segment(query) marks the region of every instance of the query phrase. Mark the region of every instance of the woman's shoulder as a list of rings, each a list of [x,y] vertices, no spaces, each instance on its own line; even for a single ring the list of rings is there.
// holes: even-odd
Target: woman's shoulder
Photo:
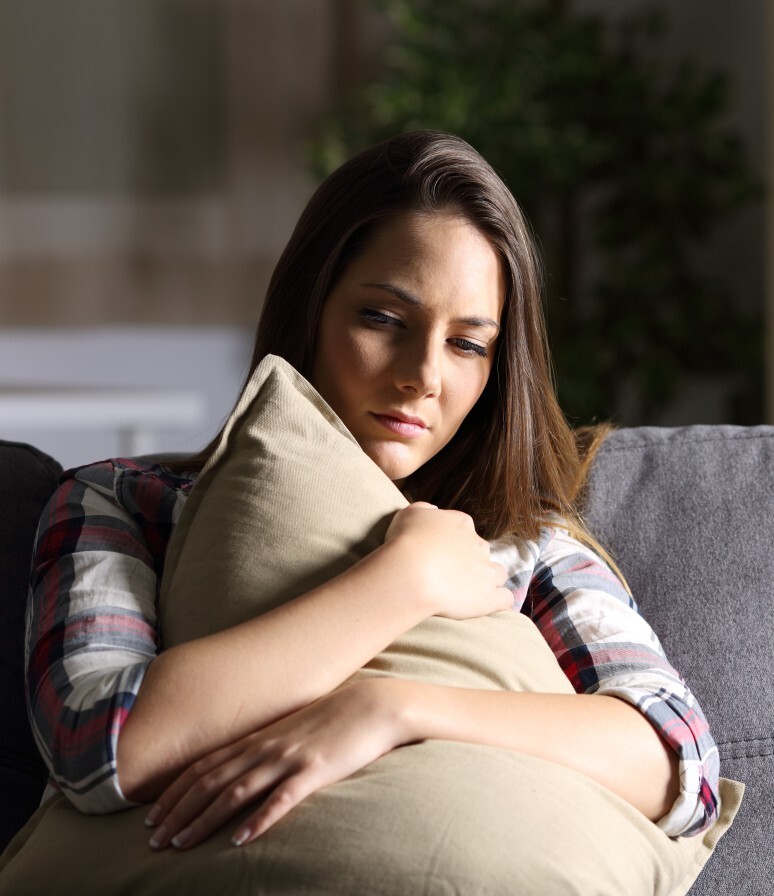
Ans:
[[[69,469],[62,474],[59,488],[51,503],[72,507],[80,504],[84,513],[103,513],[127,515],[143,528],[146,523],[173,523],[198,475],[192,471],[179,472],[168,469],[162,461],[149,458],[119,458],[107,459]]]
[[[118,457],[103,460],[71,468],[65,471],[60,478],[61,483],[73,480],[95,488],[104,493],[118,493],[127,488],[134,490],[160,489],[188,493],[198,475],[193,471],[178,472],[168,469],[162,461],[149,458],[128,458]]]
[[[52,497],[41,519],[38,551],[39,557],[47,556],[46,550],[54,557],[62,553],[62,546],[66,540],[72,549],[106,550],[138,556],[160,571],[167,544],[196,476],[196,472],[176,472],[166,468],[162,461],[143,458],[111,458],[69,469],[62,474],[59,487]]]
[[[553,537],[553,529],[543,528],[536,539],[528,539],[515,534],[505,535],[489,542],[491,559],[505,567],[507,577],[505,585],[514,595],[514,609],[521,609],[526,599],[529,587],[538,567],[546,545]]]
[[[516,565],[523,566],[528,565],[535,566],[546,552],[555,549],[566,549],[574,547],[588,550],[577,537],[572,534],[572,526],[560,516],[553,516],[543,521],[536,538],[527,538],[514,534],[507,534],[491,541],[490,546],[493,558],[507,566]]]
[[[603,550],[577,530],[570,521],[558,516],[552,516],[544,521],[536,537],[532,539],[509,535],[490,542],[492,559],[505,567],[508,575],[508,588],[524,594],[533,580],[561,580],[584,582],[603,580],[606,590],[613,586],[623,594],[626,590],[621,579],[612,570]]]

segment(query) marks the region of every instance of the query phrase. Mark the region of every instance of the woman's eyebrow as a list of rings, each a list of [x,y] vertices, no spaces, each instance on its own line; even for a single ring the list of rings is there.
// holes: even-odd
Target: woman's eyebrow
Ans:
[[[386,291],[390,293],[400,300],[414,307],[424,307],[424,302],[415,294],[403,288],[390,283],[374,282],[368,282],[361,285],[365,287],[374,288]],[[499,332],[500,328],[499,324],[490,318],[473,316],[471,317],[458,318],[456,322],[475,327],[488,328],[492,328]]]

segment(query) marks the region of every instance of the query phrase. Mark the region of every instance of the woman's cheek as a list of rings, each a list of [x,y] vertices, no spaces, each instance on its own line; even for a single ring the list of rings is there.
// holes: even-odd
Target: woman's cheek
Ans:
[[[391,353],[389,349],[389,340],[386,335],[375,331],[357,330],[347,334],[347,338],[343,347],[342,360],[347,368],[347,372],[350,377],[357,377],[361,382],[370,379],[377,377],[388,364]]]

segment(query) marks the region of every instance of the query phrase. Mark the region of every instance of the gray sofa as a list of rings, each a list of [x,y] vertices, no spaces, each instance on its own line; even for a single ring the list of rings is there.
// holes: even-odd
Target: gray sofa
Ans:
[[[736,821],[691,890],[692,896],[768,896],[774,892],[774,787],[771,774],[774,751],[774,472],[774,427],[697,426],[677,429],[638,428],[618,430],[606,440],[594,462],[586,497],[586,518],[592,530],[616,557],[634,591],[642,611],[659,634],[673,663],[689,680],[708,716],[720,750],[723,775],[747,783],[745,798]],[[45,775],[30,735],[23,701],[22,646],[26,583],[35,522],[56,481],[58,464],[30,447],[0,441],[0,501],[3,508],[0,541],[0,850],[32,811],[41,794]]]

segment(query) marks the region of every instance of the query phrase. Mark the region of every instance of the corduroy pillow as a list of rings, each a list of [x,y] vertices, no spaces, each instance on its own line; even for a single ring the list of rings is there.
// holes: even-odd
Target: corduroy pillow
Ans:
[[[192,851],[154,853],[148,848],[142,808],[102,819],[81,816],[60,796],[43,808],[10,847],[0,878],[0,894],[129,893],[249,894],[402,896],[413,893],[517,894],[576,893],[676,896],[685,893],[733,816],[740,794],[724,784],[725,818],[703,837],[671,840],[628,803],[576,771],[512,751],[476,745],[435,741],[399,748],[351,777],[311,796],[257,841],[235,849],[228,841],[237,819]],[[392,513],[406,501],[363,453],[312,387],[281,360],[268,357],[259,367],[226,428],[223,439],[192,491],[170,546],[162,590],[161,619],[166,643],[178,643],[241,621],[307,589],[344,568],[380,542]],[[396,675],[448,685],[571,693],[570,685],[534,624],[520,613],[509,611],[462,622],[433,617],[413,628],[357,675]],[[53,886],[46,869],[58,869]]]

